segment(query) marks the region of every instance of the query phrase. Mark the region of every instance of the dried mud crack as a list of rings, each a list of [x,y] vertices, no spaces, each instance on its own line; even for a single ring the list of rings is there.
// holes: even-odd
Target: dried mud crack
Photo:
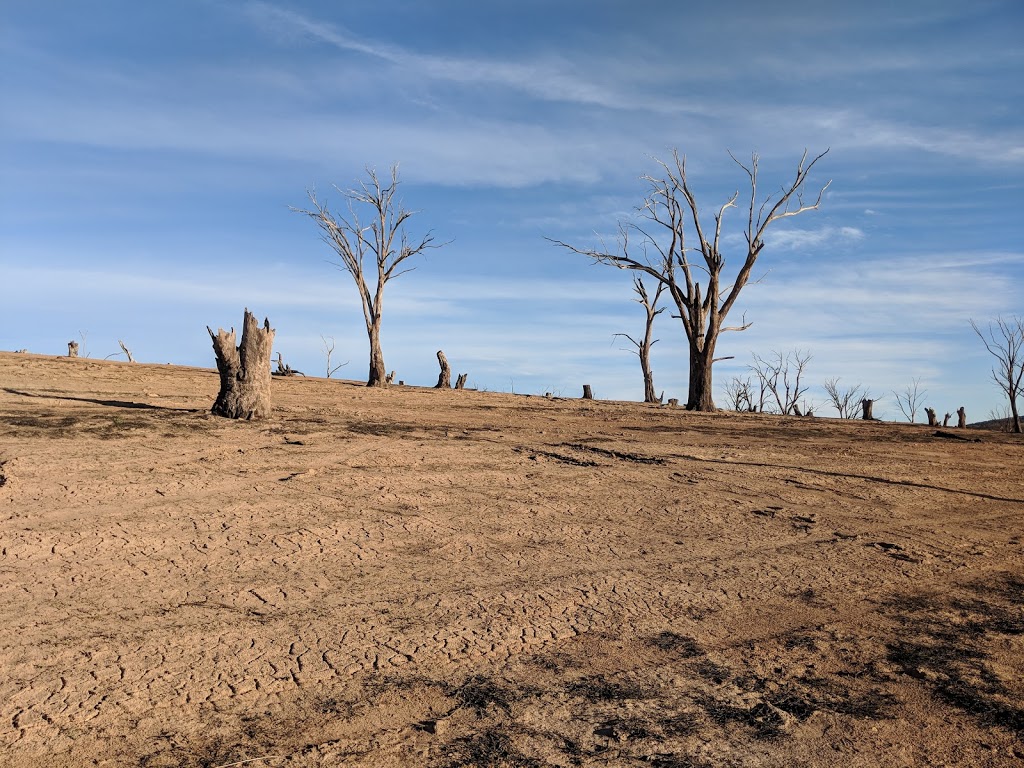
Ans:
[[[219,386],[216,371],[0,353],[0,416],[6,428],[0,483],[0,764],[14,766],[142,765],[150,768],[196,766],[735,766],[1016,765],[1022,758],[1024,628],[1020,442],[996,433],[979,443],[939,440],[912,426],[685,412],[642,405],[405,388],[382,392],[334,379],[280,378],[272,381],[275,415],[265,423],[231,423],[206,413]]]

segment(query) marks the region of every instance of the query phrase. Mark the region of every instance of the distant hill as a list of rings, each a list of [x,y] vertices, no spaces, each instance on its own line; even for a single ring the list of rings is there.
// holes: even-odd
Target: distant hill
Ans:
[[[993,431],[1010,432],[1012,427],[1012,418],[1008,417],[1001,419],[993,419],[985,421],[968,424],[966,428],[973,429],[977,429]]]

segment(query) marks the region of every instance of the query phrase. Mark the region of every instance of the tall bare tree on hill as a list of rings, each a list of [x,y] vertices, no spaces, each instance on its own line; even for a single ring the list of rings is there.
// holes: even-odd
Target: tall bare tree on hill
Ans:
[[[1017,400],[1024,392],[1024,318],[1016,317],[1005,320],[1001,317],[997,317],[994,325],[989,323],[987,336],[974,320],[970,321],[973,329],[982,341],[988,351],[997,361],[991,372],[993,380],[1008,397],[1012,420],[1011,430],[1019,435],[1022,431]]]
[[[713,230],[706,229],[694,194],[688,182],[684,157],[673,151],[673,163],[658,161],[663,173],[661,177],[643,176],[650,190],[639,212],[645,223],[620,223],[618,250],[613,252],[606,249],[579,248],[558,240],[552,242],[600,263],[646,273],[665,286],[677,308],[689,346],[689,386],[686,407],[691,410],[713,411],[712,368],[716,360],[715,351],[721,332],[746,330],[750,325],[744,318],[738,326],[726,326],[724,322],[750,278],[754,266],[765,244],[765,232],[775,222],[818,208],[829,182],[819,189],[813,204],[805,204],[802,195],[811,171],[828,150],[809,160],[806,150],[797,166],[795,177],[773,194],[758,199],[758,154],[753,154],[749,166],[732,157],[748,176],[750,190],[745,235],[746,244],[739,269],[730,282],[723,274],[726,261],[722,251],[722,224],[726,210],[737,206],[738,191],[722,205],[713,219]],[[692,225],[697,243],[689,247],[686,241],[687,229]],[[629,233],[640,235],[640,249],[631,247]],[[699,278],[702,274],[707,277],[703,289]],[[691,254],[699,254],[699,259],[691,260]]]
[[[655,390],[650,358],[652,347],[659,340],[653,338],[653,326],[655,318],[664,311],[664,307],[657,307],[665,286],[664,283],[659,282],[652,299],[641,276],[637,275],[633,277],[634,290],[638,297],[635,301],[644,307],[646,315],[644,336],[640,341],[625,333],[618,333],[613,335],[624,337],[634,345],[640,361],[644,381],[645,403],[659,403]]]
[[[408,211],[397,197],[399,184],[398,165],[393,165],[390,171],[390,179],[382,181],[373,169],[367,168],[368,181],[360,181],[358,189],[343,190],[335,187],[347,200],[348,216],[336,216],[317,198],[314,190],[308,192],[313,210],[291,208],[296,212],[309,216],[320,230],[322,239],[332,248],[339,258],[338,266],[351,275],[360,296],[370,350],[368,387],[387,387],[387,377],[381,343],[381,331],[385,284],[415,267],[400,268],[408,259],[443,244],[435,245],[432,231],[417,241],[409,240],[405,227],[406,222],[416,212]],[[359,214],[360,209],[369,213],[365,223]]]

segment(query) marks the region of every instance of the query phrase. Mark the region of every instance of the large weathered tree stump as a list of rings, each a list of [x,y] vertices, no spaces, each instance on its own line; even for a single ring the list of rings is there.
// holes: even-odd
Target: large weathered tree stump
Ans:
[[[451,368],[442,350],[438,350],[437,355],[438,361],[441,368],[436,388],[451,389]]]
[[[271,353],[275,330],[270,328],[268,318],[261,329],[255,316],[245,309],[241,343],[236,349],[235,342],[235,332],[233,327],[229,332],[219,328],[216,334],[207,326],[212,340],[220,377],[220,391],[211,411],[216,415],[237,419],[257,419],[269,417],[271,410]]]
[[[862,417],[863,420],[875,420],[872,413],[874,400],[865,398],[861,402],[863,414]]]
[[[925,409],[928,421],[928,425],[931,427],[935,427],[939,426],[938,424],[936,412],[933,408],[927,407]]]
[[[962,405],[957,411],[958,417],[958,421],[957,428],[966,428],[967,424],[965,408]]]
[[[593,396],[592,392],[591,385],[587,384],[583,384],[583,393],[582,398],[585,399],[592,400]]]
[[[68,357],[77,358],[79,353],[79,345],[77,341],[68,341]]]

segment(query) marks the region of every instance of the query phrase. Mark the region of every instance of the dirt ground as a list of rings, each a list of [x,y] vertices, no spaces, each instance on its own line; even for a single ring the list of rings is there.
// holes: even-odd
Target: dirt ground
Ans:
[[[7,766],[630,766],[1000,766],[1024,763],[1024,441],[984,432],[979,443],[936,438],[928,427],[734,414],[704,415],[647,405],[398,387],[385,391],[325,379],[274,379],[274,418],[264,422],[233,422],[208,415],[219,384],[212,370],[0,353],[0,764]]]

